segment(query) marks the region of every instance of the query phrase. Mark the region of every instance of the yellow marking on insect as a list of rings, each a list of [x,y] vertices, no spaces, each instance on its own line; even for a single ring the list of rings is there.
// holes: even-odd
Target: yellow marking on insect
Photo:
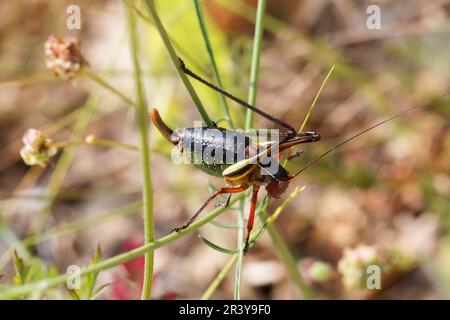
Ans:
[[[248,166],[248,169],[244,170],[242,173],[238,173],[241,169],[245,168],[245,166],[249,164],[245,163],[241,163],[246,161],[244,160],[236,163],[224,170],[223,175],[225,177],[231,182],[234,181],[238,181],[245,177],[246,176],[257,167],[257,163]]]
[[[269,146],[269,145],[277,143],[277,141],[268,141],[264,142],[259,142],[258,145],[261,146]]]
[[[258,161],[257,160],[262,157],[267,155],[268,153],[272,148],[266,148],[266,149],[259,153],[247,159],[244,159],[230,166],[223,171],[223,176],[229,176],[243,168],[247,165],[252,164],[256,166]],[[277,144],[279,143],[275,143],[275,145]]]

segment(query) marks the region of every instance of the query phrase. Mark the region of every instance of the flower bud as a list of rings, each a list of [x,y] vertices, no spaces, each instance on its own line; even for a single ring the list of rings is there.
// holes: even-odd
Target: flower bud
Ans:
[[[56,37],[58,36],[50,36],[45,44],[46,67],[64,80],[73,79],[83,66],[87,65],[87,61],[82,56],[78,39],[73,37]]]
[[[46,166],[52,157],[56,154],[58,150],[51,139],[46,137],[41,131],[34,129],[28,129],[24,135],[22,139],[24,146],[20,149],[20,154],[22,158],[27,165],[38,165],[44,167]]]

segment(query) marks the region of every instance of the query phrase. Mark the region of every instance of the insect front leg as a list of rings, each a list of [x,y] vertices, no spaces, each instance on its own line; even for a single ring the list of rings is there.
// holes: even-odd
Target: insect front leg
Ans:
[[[237,193],[241,192],[247,189],[247,186],[240,186],[236,187],[227,187],[221,188],[214,192],[214,194],[210,196],[198,211],[183,225],[179,227],[177,227],[171,230],[171,232],[179,232],[185,229],[195,221],[196,219],[200,214],[214,198],[221,194],[224,194],[229,193],[227,194]]]

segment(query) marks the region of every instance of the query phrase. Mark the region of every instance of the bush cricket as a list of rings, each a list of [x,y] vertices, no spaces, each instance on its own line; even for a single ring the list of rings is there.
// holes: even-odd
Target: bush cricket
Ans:
[[[252,187],[250,210],[247,222],[247,232],[245,243],[244,252],[248,251],[250,233],[253,228],[258,192],[263,185],[269,197],[278,198],[283,194],[292,180],[302,172],[324,157],[352,140],[373,129],[419,108],[418,106],[405,110],[377,123],[358,133],[351,136],[314,159],[301,169],[292,175],[277,161],[284,151],[289,151],[288,160],[294,157],[291,153],[292,147],[300,144],[320,141],[320,135],[315,132],[298,132],[289,124],[251,105],[195,74],[185,66],[184,62],[180,58],[180,67],[188,75],[244,107],[253,111],[263,117],[284,128],[286,131],[279,133],[276,140],[263,143],[255,143],[250,135],[241,130],[227,129],[217,126],[213,128],[182,128],[174,131],[166,125],[155,108],[151,109],[151,118],[154,125],[167,140],[177,147],[179,152],[198,168],[210,175],[223,178],[228,185],[217,189],[185,224],[172,230],[178,232],[186,228],[194,221],[213,199],[222,194],[229,194],[227,205],[232,193],[240,193]],[[221,155],[217,157],[204,158],[204,152],[209,149],[213,150],[213,154],[218,151]],[[224,154],[232,155],[226,159],[232,161],[224,161]]]

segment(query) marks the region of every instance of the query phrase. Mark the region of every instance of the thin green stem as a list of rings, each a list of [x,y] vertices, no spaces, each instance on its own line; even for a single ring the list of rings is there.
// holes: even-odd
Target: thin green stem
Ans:
[[[199,0],[193,0],[195,7],[197,16],[202,34],[209,58],[213,72],[214,79],[216,83],[219,88],[223,88],[221,79],[216,62],[213,51],[206,25],[204,15],[202,10],[201,5]],[[223,95],[219,93],[219,95],[222,105],[226,120],[231,128],[234,128],[234,126],[229,109],[229,107],[226,99]]]
[[[285,265],[291,278],[298,289],[305,298],[312,298],[313,296],[309,287],[305,283],[298,270],[295,259],[285,244],[276,228],[273,224],[268,224],[268,230],[275,248],[281,260]],[[255,105],[256,99],[258,72],[259,72],[259,60],[261,48],[262,38],[264,27],[264,15],[266,0],[259,0],[257,9],[256,9],[255,32],[253,47],[249,97],[248,102],[253,105]],[[246,129],[253,128],[253,114],[251,110],[247,110],[246,123]]]
[[[104,88],[117,96],[125,102],[130,106],[135,106],[135,104],[132,100],[122,93],[108,82],[104,79],[88,69],[84,69],[81,74],[83,74]]]
[[[256,14],[255,30],[253,43],[252,58],[249,89],[248,98],[248,102],[251,106],[256,104],[256,95],[257,91],[258,79],[260,60],[260,55],[262,42],[262,38],[264,29],[264,18],[265,14],[266,0],[259,0],[258,3]],[[250,130],[253,126],[254,116],[253,110],[247,110],[245,128]]]
[[[326,76],[321,85],[317,93],[316,94],[314,99],[305,117],[299,130],[299,132],[302,132],[304,129],[309,119],[310,115],[315,107],[316,104],[325,86],[335,67],[335,65],[333,65]]]
[[[124,143],[118,141],[102,139],[96,139],[96,138],[91,141],[81,140],[69,141],[65,141],[54,143],[54,145],[58,148],[64,148],[82,146],[90,145],[94,145],[108,147],[113,147],[126,149],[135,151],[139,151],[140,150],[138,146],[133,145]]]
[[[357,89],[374,108],[377,111],[382,113],[393,108],[384,97],[371,85],[365,83],[369,80],[362,69],[357,68],[347,65],[344,59],[336,49],[327,42],[317,39],[311,39],[301,32],[285,22],[270,15],[266,15],[266,26],[267,30],[286,39],[293,39],[302,44],[302,52],[308,51],[308,56],[314,61],[330,66],[334,64],[339,64],[340,66],[338,74],[341,79],[351,86]],[[255,9],[253,6],[243,1],[233,2],[226,0],[214,0],[222,5],[227,9],[251,22],[255,21],[254,17]],[[289,40],[287,43],[291,43]]]
[[[141,202],[139,201],[110,211],[99,215],[91,216],[47,230],[42,235],[35,234],[11,244],[9,248],[0,258],[0,271],[6,265],[11,257],[10,252],[15,249],[20,245],[26,248],[65,235],[92,227],[97,226],[102,223],[107,222],[116,217],[122,217],[133,213],[140,209],[142,206]]]
[[[294,284],[297,289],[305,299],[314,299],[315,295],[311,288],[306,284],[303,278],[299,272],[296,260],[287,246],[284,242],[274,224],[270,224],[268,227],[268,231],[270,236],[276,252],[280,259],[287,269],[288,273]]]
[[[297,187],[282,204],[275,211],[269,218],[267,214],[264,210],[259,213],[263,221],[266,221],[268,231],[277,254],[284,265],[296,288],[305,299],[314,299],[315,295],[312,289],[308,286],[299,272],[296,260],[283,240],[274,223],[281,213],[284,210],[288,203],[295,199],[304,189],[304,187],[300,188]]]
[[[259,0],[258,3],[256,15],[256,20],[253,45],[249,91],[248,96],[248,103],[251,105],[255,105],[256,99],[259,70],[259,65],[261,48],[264,25],[264,19],[266,3],[266,0]],[[244,251],[243,242],[245,230],[244,225],[245,222],[243,208],[244,210],[244,199],[240,205],[240,213],[238,217],[238,224],[239,228],[238,235],[238,247],[239,251],[238,258],[236,265],[234,299],[239,300],[240,298],[240,292],[241,274]],[[245,125],[245,129],[249,129],[253,128],[254,116],[252,110],[247,110]],[[246,195],[250,194],[247,191]]]
[[[263,233],[270,225],[274,223],[286,207],[288,203],[295,199],[306,187],[299,188],[297,187],[275,211],[265,222],[260,231],[256,234],[251,235],[250,240],[251,247],[260,237],[260,233]],[[229,271],[230,272],[231,268],[236,262],[239,256],[237,253],[232,255],[230,259],[211,283],[208,288],[202,296],[201,299],[206,300],[210,298],[222,282]],[[269,202],[264,202],[264,205],[260,206],[257,210],[257,214],[260,215],[266,211]]]
[[[288,42],[288,41],[299,37],[299,31],[295,29],[289,25],[285,22],[276,18],[271,15],[267,14],[265,17],[265,28]],[[231,2],[227,0],[213,0],[215,1],[238,16],[242,17],[251,22],[256,22],[255,13],[255,9],[253,5],[244,1],[235,2]],[[282,30],[284,32],[279,32]]]
[[[244,229],[245,221],[245,215],[244,211],[245,205],[245,197],[240,202],[239,206],[240,206],[238,213],[238,218],[237,225],[238,223],[237,242],[237,250],[238,248],[237,261],[235,271],[234,294],[234,300],[240,300],[241,275],[242,271],[242,266],[244,254],[244,250],[245,228]],[[243,192],[247,195],[249,193]]]
[[[59,194],[58,193],[62,185],[70,166],[75,155],[75,151],[68,149],[64,151],[59,159],[55,169],[47,187],[47,193],[51,195]],[[94,95],[88,100],[82,110],[76,123],[73,131],[75,135],[83,135],[89,123],[94,112],[94,110],[98,100],[98,96]],[[32,232],[36,234],[40,234],[44,227],[48,217],[51,213],[51,210],[54,203],[54,198],[51,198],[46,204],[43,209],[32,222],[31,227]]]
[[[136,99],[137,103],[136,107],[137,117],[140,131],[141,153],[141,162],[143,185],[143,212],[144,224],[145,244],[153,243],[154,239],[153,196],[150,171],[150,152],[148,140],[148,114],[145,101],[144,92],[141,76],[141,71],[138,56],[138,42],[136,17],[130,0],[127,4],[128,22],[130,38],[130,49],[134,71],[136,92]],[[150,299],[152,283],[153,273],[154,255],[153,250],[149,250],[145,255],[145,260],[143,286],[141,298],[146,300]]]
[[[172,43],[174,48],[190,62],[190,64],[194,65],[196,68],[201,70],[204,74],[208,73],[199,62],[192,58],[192,57],[177,41],[172,38],[171,39],[171,43]],[[134,5],[134,9],[136,12],[139,18],[140,18],[144,21],[150,25],[154,27],[155,26],[153,20],[145,14]],[[124,2],[128,0],[122,0]]]
[[[150,251],[153,251],[178,239],[196,230],[210,221],[226,210],[226,207],[219,207],[200,218],[185,229],[179,232],[175,232],[142,246],[87,267],[81,269],[80,273],[81,277],[91,273],[102,271],[124,263],[144,254]],[[56,277],[42,280],[25,284],[26,285],[7,287],[5,285],[0,293],[0,298],[15,297],[37,291],[41,291],[57,285],[65,283],[72,274],[63,274]],[[230,201],[230,206],[241,200],[244,196],[243,192]]]
[[[99,139],[95,138],[92,142],[87,142],[88,145],[95,145],[107,147],[120,148],[129,150],[134,151],[139,151],[140,149],[138,146],[120,142],[118,141],[103,139]]]
[[[186,75],[180,67],[180,63],[179,59],[171,42],[170,38],[161,21],[157,13],[154,2],[153,0],[145,0],[146,7],[148,12],[152,18],[164,44],[166,48],[170,58],[175,67],[177,72],[185,86],[193,101],[206,126],[208,127],[212,127],[213,123],[206,111],[193,87]]]
[[[53,144],[58,148],[64,148],[82,146],[95,145],[99,146],[114,147],[118,147],[131,150],[138,151],[139,151],[139,147],[132,145],[124,143],[121,143],[117,141],[109,140],[97,139],[93,141],[78,140],[76,141],[64,141]]]
[[[300,127],[299,132],[303,131],[309,119],[310,115],[315,107],[320,96],[328,80],[333,72],[335,65],[333,65],[324,79],[317,93],[316,94],[314,99],[302,123]],[[288,159],[284,159],[283,166],[286,166],[288,162]],[[292,151],[293,147],[291,147]]]
[[[201,299],[205,300],[210,298],[215,291],[236,262],[239,256],[238,254],[233,254],[230,259],[215,278],[202,296]],[[262,232],[269,226],[274,223],[283,211],[289,202],[295,199],[304,189],[304,187],[300,188],[297,187],[287,198],[274,212],[265,222],[260,232]],[[250,245],[254,244],[259,238],[259,232],[250,236]],[[265,202],[264,205],[260,206],[257,210],[258,215],[259,215],[266,210],[268,203],[269,202]]]
[[[216,290],[236,262],[238,258],[238,254],[234,254],[229,260],[219,273],[214,279],[211,283],[210,285],[201,297],[201,300],[206,300],[210,299],[212,295]]]

